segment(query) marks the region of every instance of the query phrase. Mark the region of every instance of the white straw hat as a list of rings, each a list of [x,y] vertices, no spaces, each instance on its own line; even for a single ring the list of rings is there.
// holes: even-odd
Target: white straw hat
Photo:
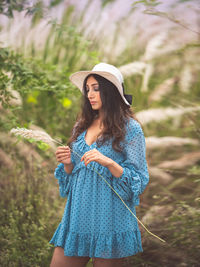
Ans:
[[[71,82],[79,88],[82,93],[84,93],[83,90],[83,83],[86,77],[90,74],[98,74],[113,83],[117,88],[125,103],[126,103],[129,107],[132,101],[132,96],[130,95],[126,95],[124,94],[123,81],[124,83],[123,77],[121,73],[115,66],[105,63],[100,63],[96,65],[95,65],[91,71],[81,71],[73,73],[69,78]]]

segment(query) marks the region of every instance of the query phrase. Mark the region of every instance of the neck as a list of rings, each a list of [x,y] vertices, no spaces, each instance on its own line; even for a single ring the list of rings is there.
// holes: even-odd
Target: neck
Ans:
[[[103,118],[103,114],[102,110],[99,110],[99,112],[96,119],[95,118],[96,122],[98,122],[100,124],[102,124]]]

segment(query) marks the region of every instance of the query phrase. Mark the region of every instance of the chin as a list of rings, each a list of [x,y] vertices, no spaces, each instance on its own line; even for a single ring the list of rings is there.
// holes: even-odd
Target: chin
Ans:
[[[98,110],[102,107],[92,107],[93,110]]]

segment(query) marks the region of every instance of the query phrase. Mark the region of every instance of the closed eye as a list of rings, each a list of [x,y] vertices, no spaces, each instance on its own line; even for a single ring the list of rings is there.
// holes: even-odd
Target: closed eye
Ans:
[[[92,90],[96,91],[99,91],[99,87],[96,87]],[[86,89],[86,93],[90,92],[89,91],[89,89]]]

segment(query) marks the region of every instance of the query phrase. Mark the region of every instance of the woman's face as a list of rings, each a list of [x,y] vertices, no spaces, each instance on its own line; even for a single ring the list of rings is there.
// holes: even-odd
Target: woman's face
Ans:
[[[86,88],[86,93],[92,107],[92,109],[96,110],[100,110],[102,106],[102,101],[101,101],[99,85],[97,80],[92,76],[91,76],[87,79]]]

